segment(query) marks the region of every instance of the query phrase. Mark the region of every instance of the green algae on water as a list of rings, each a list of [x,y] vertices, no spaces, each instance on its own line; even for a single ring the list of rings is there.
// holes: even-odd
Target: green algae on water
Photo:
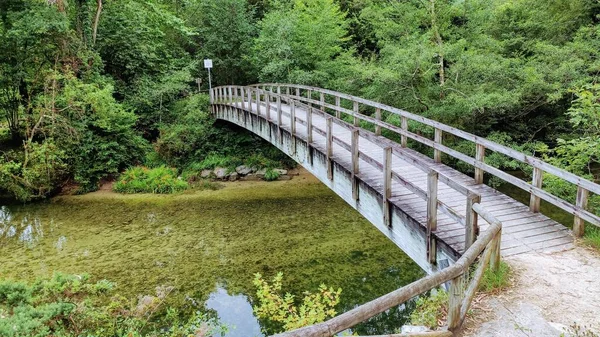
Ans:
[[[300,177],[291,181],[231,183],[221,190],[210,190],[174,195],[123,195],[99,192],[81,196],[58,197],[46,203],[2,208],[0,223],[0,271],[2,278],[29,280],[50,275],[55,271],[67,273],[89,273],[98,279],[103,278],[116,282],[119,293],[130,298],[152,293],[157,286],[167,285],[176,287],[171,305],[184,306],[188,298],[202,304],[221,286],[231,294],[243,294],[251,299],[255,291],[252,284],[253,274],[259,272],[269,278],[280,271],[285,273],[284,289],[298,295],[321,284],[343,289],[339,311],[343,312],[418,279],[423,273],[405,254],[342,200],[322,184]],[[390,322],[377,321],[364,326],[370,332],[390,332],[401,324],[397,320],[405,316],[400,309],[389,313]]]

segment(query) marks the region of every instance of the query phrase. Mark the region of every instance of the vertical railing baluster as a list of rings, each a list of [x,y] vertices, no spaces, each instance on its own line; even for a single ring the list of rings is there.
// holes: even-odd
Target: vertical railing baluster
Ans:
[[[540,168],[534,167],[533,171],[532,186],[536,187],[541,189],[542,187],[543,172]],[[536,213],[540,211],[540,209],[541,199],[532,191],[530,194],[530,211]]]
[[[271,95],[268,93],[266,93],[266,98],[265,96],[266,104],[266,117],[267,121],[270,121],[271,103]]]
[[[437,171],[430,170],[428,174],[427,195],[427,255],[429,263],[436,264],[437,259],[436,256],[437,251],[435,238],[433,236],[433,232],[437,230],[437,221],[438,199],[438,182],[439,176]]]
[[[391,211],[389,199],[391,198],[392,174],[392,147],[388,146],[384,148],[383,161],[383,189],[382,193],[383,197],[383,213],[384,225],[389,228],[392,229],[391,215]]]
[[[261,100],[260,98],[261,88],[260,90],[257,86],[256,93],[256,98],[257,112],[256,112],[259,117],[261,115],[260,108],[260,104]]]
[[[586,209],[588,203],[589,191],[578,185],[576,202],[576,206],[582,209]],[[575,215],[574,219],[573,234],[577,237],[583,236],[585,228],[584,229],[585,224],[583,219],[576,215]]]
[[[359,112],[359,103],[355,101],[353,103],[353,112],[354,116],[353,125],[355,126],[359,126],[359,120],[358,116]]]
[[[443,138],[442,130],[435,128],[434,135],[434,142],[437,146],[437,144],[442,145],[442,136]],[[441,151],[438,149],[434,149],[434,160],[436,163],[440,163],[441,161]]]
[[[401,128],[404,132],[408,132],[408,121],[407,117],[403,116],[401,118]],[[401,134],[401,147],[407,147],[407,136],[403,134],[402,136]]]
[[[313,165],[312,154],[313,150],[312,146],[313,138],[313,128],[312,124],[313,116],[313,108],[309,107],[307,110],[307,118],[306,122],[307,130],[307,161],[311,164],[309,165]]]
[[[352,169],[352,196],[353,200],[358,200],[358,181],[357,176],[359,173],[359,128],[353,128],[351,135],[351,147]]]
[[[340,100],[341,100],[339,96],[335,96],[335,103],[336,107],[340,108],[341,104]],[[335,112],[336,118],[341,118],[341,113],[338,108]]]
[[[376,110],[376,119],[379,121],[381,121],[381,110],[382,109],[378,108]],[[376,135],[381,135],[381,127],[380,125],[376,125],[375,127],[375,131]]]
[[[329,180],[333,180],[333,167],[332,163],[333,149],[333,136],[332,117],[328,116],[326,118],[326,149],[327,171],[327,175]]]
[[[485,159],[485,148],[484,146],[480,144],[476,144],[476,156],[475,158],[477,163],[479,163],[483,164]],[[478,167],[475,167],[475,171],[474,178],[476,184],[481,184],[483,183],[484,175],[484,170]]]
[[[324,93],[321,92],[320,95],[320,107],[321,111],[325,112],[325,107],[324,103],[325,103]]]
[[[240,98],[241,96],[241,101],[242,109],[244,109],[245,111],[246,107],[245,96],[245,91],[244,87],[241,87],[240,89],[241,93]]]
[[[307,92],[308,106],[310,107],[314,106],[311,104],[313,103],[309,101],[312,100],[312,90],[309,89]]]
[[[282,122],[282,112],[281,97],[279,94],[277,97],[277,120],[278,132],[278,136],[280,144],[283,144]]]
[[[466,231],[465,238],[465,246],[464,251],[466,251],[476,240],[479,233],[478,219],[478,215],[473,209],[473,205],[481,202],[481,196],[477,194],[468,193],[466,200],[466,208],[465,227]]]

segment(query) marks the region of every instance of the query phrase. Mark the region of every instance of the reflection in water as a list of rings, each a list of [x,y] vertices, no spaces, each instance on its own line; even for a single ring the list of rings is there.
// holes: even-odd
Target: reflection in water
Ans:
[[[211,294],[206,302],[206,308],[215,310],[219,317],[220,322],[228,326],[229,330],[225,337],[250,337],[263,336],[261,332],[259,323],[253,314],[253,309],[246,296],[242,295],[229,295],[224,288],[217,286],[217,290]]]

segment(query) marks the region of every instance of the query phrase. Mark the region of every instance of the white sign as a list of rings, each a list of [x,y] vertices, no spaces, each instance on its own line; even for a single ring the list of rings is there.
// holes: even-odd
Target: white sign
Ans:
[[[212,59],[205,59],[204,62],[204,67],[208,69],[212,68],[213,66]]]

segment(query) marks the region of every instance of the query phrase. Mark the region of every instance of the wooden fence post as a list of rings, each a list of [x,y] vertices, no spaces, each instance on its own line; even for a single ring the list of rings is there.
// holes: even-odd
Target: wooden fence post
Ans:
[[[435,129],[434,140],[435,144],[442,144],[442,136],[443,138],[442,130],[441,130],[437,128]],[[434,160],[436,163],[440,163],[441,161],[441,151],[438,149],[434,149]]]
[[[340,102],[340,98],[339,96],[335,96],[335,103],[336,107],[338,107],[339,108],[341,104]],[[338,110],[335,111],[336,118],[341,118],[341,112]]]
[[[308,100],[312,100],[312,90],[309,89],[307,92],[307,98]],[[312,102],[309,101],[308,104],[309,107],[312,107]]]
[[[437,251],[435,238],[433,236],[433,232],[437,230],[437,220],[438,200],[437,196],[438,190],[438,185],[439,173],[431,169],[428,173],[427,198],[427,255],[429,263],[436,264],[437,260],[436,255]]]
[[[542,170],[536,167],[534,167],[533,172],[532,185],[539,188],[542,188],[542,184],[543,172]],[[536,213],[540,211],[540,206],[541,200],[533,191],[530,195],[530,211]]]
[[[499,231],[494,238],[494,242],[490,259],[490,267],[493,272],[497,272],[500,266],[501,252],[501,245],[502,229],[501,227]]]
[[[300,97],[300,90],[297,86],[295,89],[296,93],[296,97]]]
[[[391,198],[392,170],[391,172],[392,162],[392,146],[384,147],[383,164],[383,189],[382,193],[383,199],[383,213],[384,225],[391,229],[392,228],[391,217],[391,211],[389,198]]]
[[[359,129],[355,127],[352,131],[351,142],[352,166],[352,196],[353,200],[358,200],[358,180],[356,176],[359,172]]]
[[[332,121],[332,117],[327,116],[326,123],[326,153],[327,167],[327,171],[328,179],[331,180],[333,179],[333,169],[332,164],[333,148],[333,144]]]
[[[461,316],[462,302],[464,297],[466,277],[464,273],[463,273],[450,281],[449,298],[448,315],[447,322],[448,326],[448,330],[452,331],[457,329],[461,326],[463,319]]]
[[[476,155],[475,160],[480,163],[484,163],[485,157],[485,148],[484,146],[480,144],[476,144]],[[478,184],[482,184],[483,182],[484,174],[484,170],[480,168],[476,167],[475,168],[474,179],[477,185]]]
[[[355,101],[353,103],[353,110],[354,116],[353,125],[355,126],[359,126],[359,120],[357,116],[358,116],[359,112],[359,103]]]
[[[465,240],[465,246],[464,251],[466,251],[476,240],[479,233],[478,218],[478,214],[473,209],[473,205],[481,202],[481,196],[477,194],[468,193],[467,197],[466,210],[465,225],[466,229]]]
[[[408,121],[407,117],[402,116],[401,119],[401,127],[406,133],[408,130]],[[403,147],[407,147],[407,136],[405,135],[401,135],[401,146]]]
[[[256,90],[256,99],[257,111],[257,115],[259,116],[261,115],[260,108],[260,101],[261,103],[260,94],[260,90],[258,87]]]
[[[576,206],[580,207],[586,210],[588,201],[589,191],[578,185],[576,204]],[[583,236],[584,232],[584,220],[576,215],[575,214],[573,229],[573,234],[577,237]]]

